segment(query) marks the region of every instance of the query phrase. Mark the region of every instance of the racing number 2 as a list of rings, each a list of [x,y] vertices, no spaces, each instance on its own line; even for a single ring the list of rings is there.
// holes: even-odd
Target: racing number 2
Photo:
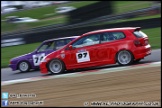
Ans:
[[[76,53],[77,62],[79,63],[82,62],[90,61],[89,52],[87,51],[84,52]]]

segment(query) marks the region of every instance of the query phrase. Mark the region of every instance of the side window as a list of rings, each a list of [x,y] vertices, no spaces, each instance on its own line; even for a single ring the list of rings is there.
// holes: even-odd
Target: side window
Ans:
[[[105,32],[107,33],[103,33],[101,37],[101,43],[109,42],[115,40],[117,40],[125,38],[125,35],[121,32]]]
[[[74,39],[66,39],[65,42],[65,44],[67,44],[73,40]]]
[[[45,51],[45,50],[47,46],[46,44],[43,45],[36,51],[39,52]]]
[[[138,38],[147,37],[147,36],[144,32],[140,31],[135,31],[133,32],[136,37]]]
[[[101,43],[108,42],[115,40],[116,40],[115,36],[113,36],[113,34],[109,32],[105,32],[107,33],[103,33],[101,37]]]
[[[56,51],[57,50],[61,48],[65,45],[65,40],[57,40],[55,44]]]
[[[88,46],[96,44],[99,44],[100,40],[100,34],[92,34],[94,35],[85,36],[74,43],[71,45],[76,48],[87,46]]]
[[[50,42],[49,45],[48,45],[46,50],[53,50],[54,48],[54,42]]]
[[[123,32],[112,32],[112,34],[115,38],[116,40],[125,38],[125,36]]]
[[[38,52],[41,52],[49,50],[53,50],[54,47],[53,46],[54,43],[52,42],[47,42],[43,44],[38,50]]]

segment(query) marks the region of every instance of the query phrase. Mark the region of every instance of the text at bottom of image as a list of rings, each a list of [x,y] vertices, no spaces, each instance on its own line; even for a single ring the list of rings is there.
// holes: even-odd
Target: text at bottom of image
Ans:
[[[160,106],[161,105],[160,102],[156,101],[150,102],[141,101],[137,102],[132,102],[118,101],[94,101],[88,102],[89,101],[83,103],[84,106]]]

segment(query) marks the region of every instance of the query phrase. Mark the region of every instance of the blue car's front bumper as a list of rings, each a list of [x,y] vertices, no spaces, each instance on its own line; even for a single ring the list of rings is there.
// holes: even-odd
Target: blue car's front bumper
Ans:
[[[17,68],[16,64],[9,64],[9,66],[12,70],[13,71],[17,70]]]

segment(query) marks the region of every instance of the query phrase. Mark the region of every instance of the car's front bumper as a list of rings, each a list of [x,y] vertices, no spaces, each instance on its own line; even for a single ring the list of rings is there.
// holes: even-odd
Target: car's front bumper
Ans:
[[[140,59],[145,57],[146,56],[150,55],[151,53],[151,46],[149,44],[146,46],[141,47],[137,48],[134,52],[134,55],[135,59]]]
[[[12,70],[13,71],[17,70],[17,65],[15,64],[9,64],[9,66]]]
[[[40,67],[40,72],[43,74],[47,74],[48,72],[48,70],[46,66],[47,63],[45,62],[41,62]]]

